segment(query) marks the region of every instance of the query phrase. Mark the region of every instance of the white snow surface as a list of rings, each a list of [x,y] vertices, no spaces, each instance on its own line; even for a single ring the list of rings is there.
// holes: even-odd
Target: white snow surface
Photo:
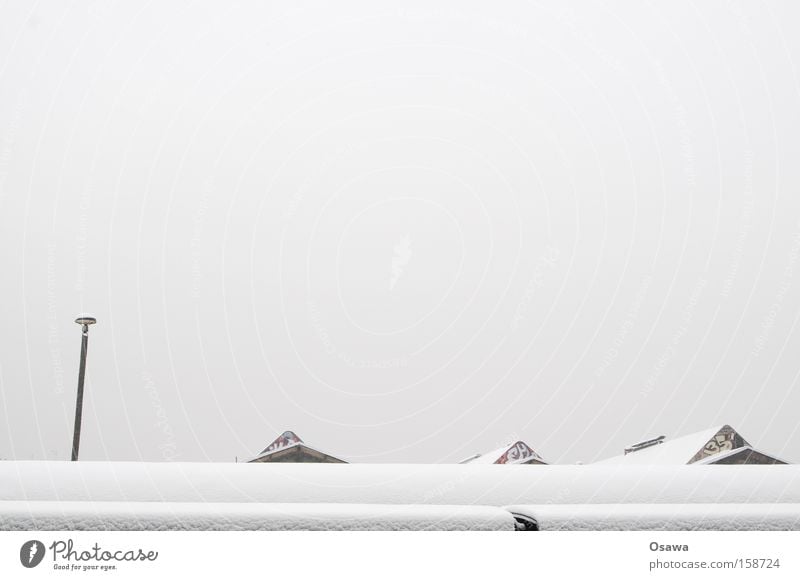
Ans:
[[[661,530],[680,531],[713,530],[736,531],[771,530],[800,530],[800,504],[769,504],[619,504],[506,506],[510,512],[535,519],[541,531],[637,530]]]
[[[515,522],[511,513],[498,507],[476,506],[450,506],[331,504],[198,503],[182,502],[104,502],[0,501],[0,530],[107,530],[111,531],[210,530],[410,531],[513,531]]]
[[[506,446],[487,452],[463,461],[462,464],[494,464],[502,455],[505,451],[509,449],[510,445],[506,445]]]
[[[715,427],[673,439],[667,439],[662,443],[623,455],[616,456],[596,462],[596,464],[646,465],[651,464],[678,465],[685,465],[692,459],[697,452],[701,450],[712,437],[725,426],[720,425]]]
[[[1,461],[0,466],[0,501],[53,501],[168,502],[213,503],[217,502],[472,505],[497,506],[514,505],[650,503],[680,504],[689,503],[800,503],[800,465],[700,465],[676,466],[540,465],[298,464],[184,463],[28,461]]]

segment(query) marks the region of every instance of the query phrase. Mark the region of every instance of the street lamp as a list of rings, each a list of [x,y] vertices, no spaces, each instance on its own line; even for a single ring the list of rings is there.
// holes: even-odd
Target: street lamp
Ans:
[[[89,315],[81,315],[74,321],[82,326],[82,334],[77,396],[71,460],[77,462],[79,452],[82,412],[85,370],[88,345],[88,326],[96,323],[96,318]]]

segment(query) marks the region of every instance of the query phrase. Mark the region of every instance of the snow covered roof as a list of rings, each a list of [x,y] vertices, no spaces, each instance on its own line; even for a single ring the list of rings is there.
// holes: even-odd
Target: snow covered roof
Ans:
[[[412,464],[219,463],[59,461],[0,461],[0,524],[2,528],[4,501],[102,502],[277,503],[346,503],[369,504],[482,505],[490,506],[571,504],[656,503],[800,503],[800,465],[663,466],[579,465],[507,466],[501,469],[494,465]]]
[[[786,464],[787,462],[767,453],[754,449],[748,445],[720,452],[714,455],[710,455],[693,463],[698,464],[718,464],[722,463],[739,464]]]
[[[248,461],[249,463],[280,462],[307,462],[330,463],[345,463],[347,462],[322,451],[305,443],[292,431],[285,431],[268,446],[256,457]]]
[[[688,504],[562,504],[525,506],[513,505],[504,507],[516,516],[522,516],[535,522],[539,531],[646,530],[694,531],[703,530],[723,531],[768,530],[800,530],[800,505],[782,503],[752,504],[734,503],[695,503]]]
[[[260,453],[263,455],[274,452],[287,447],[301,443],[303,441],[292,431],[285,431],[280,435],[268,446]]]
[[[513,531],[516,526],[511,512],[495,506],[407,505],[373,504],[194,502],[168,502],[156,501],[126,502],[104,501],[100,502],[0,501],[0,527],[3,531],[16,530],[183,530],[259,530],[368,531],[384,530],[397,531]]]
[[[526,466],[378,464],[235,463],[0,461],[0,530],[63,529],[209,529],[512,529],[511,513],[525,518],[543,530],[559,529],[800,529],[800,466],[788,465],[675,466],[565,465]]]
[[[368,531],[381,530],[404,531],[511,531],[515,529],[515,520],[521,517],[541,531],[592,530],[800,530],[800,503],[606,504],[553,504],[497,506],[463,505],[442,505],[220,502],[214,503],[174,502],[0,501],[0,529],[5,531],[56,530],[235,530],[263,530]]]
[[[716,427],[660,443],[635,451],[603,460],[596,463],[609,464],[642,465],[654,464],[686,465],[722,427]]]
[[[545,464],[544,460],[530,447],[524,441],[515,441],[517,442],[507,444],[495,450],[474,456],[461,461],[462,464],[519,464],[534,463]]]
[[[765,457],[772,458],[766,454],[754,451],[750,445],[738,432],[728,425],[722,425],[671,440],[662,438],[653,439],[648,441],[648,445],[637,449],[637,445],[627,448],[625,454],[596,462],[600,464],[641,465],[684,465],[694,463],[715,463],[739,450],[746,448]],[[784,463],[773,458],[775,462]]]

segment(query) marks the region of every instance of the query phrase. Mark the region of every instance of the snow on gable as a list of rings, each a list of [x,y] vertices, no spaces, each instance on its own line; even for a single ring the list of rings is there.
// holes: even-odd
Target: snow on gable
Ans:
[[[292,431],[285,431],[277,438],[256,457],[250,460],[249,463],[284,462],[313,463],[346,463],[345,461],[306,444]]]
[[[278,437],[266,448],[262,451],[261,455],[271,453],[285,448],[289,446],[302,443],[302,441],[293,431],[285,431]]]
[[[699,462],[707,464],[714,463],[717,455],[726,454],[733,450],[751,446],[744,438],[729,425],[723,425],[674,439],[636,449],[636,445],[627,448],[625,454],[597,462],[605,464],[644,465],[683,465]]]
[[[529,446],[524,441],[516,441],[518,442],[508,444],[495,450],[469,458],[460,463],[488,464],[545,464],[544,460]]]
[[[724,425],[710,438],[705,443],[687,463],[693,463],[700,460],[705,460],[712,456],[750,445],[747,441],[732,428],[728,425]]]

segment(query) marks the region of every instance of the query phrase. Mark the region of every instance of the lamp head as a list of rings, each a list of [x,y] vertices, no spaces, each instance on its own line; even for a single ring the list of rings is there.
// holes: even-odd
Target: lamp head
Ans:
[[[83,314],[76,318],[75,323],[82,325],[90,325],[96,323],[96,319],[94,316],[87,314]]]

